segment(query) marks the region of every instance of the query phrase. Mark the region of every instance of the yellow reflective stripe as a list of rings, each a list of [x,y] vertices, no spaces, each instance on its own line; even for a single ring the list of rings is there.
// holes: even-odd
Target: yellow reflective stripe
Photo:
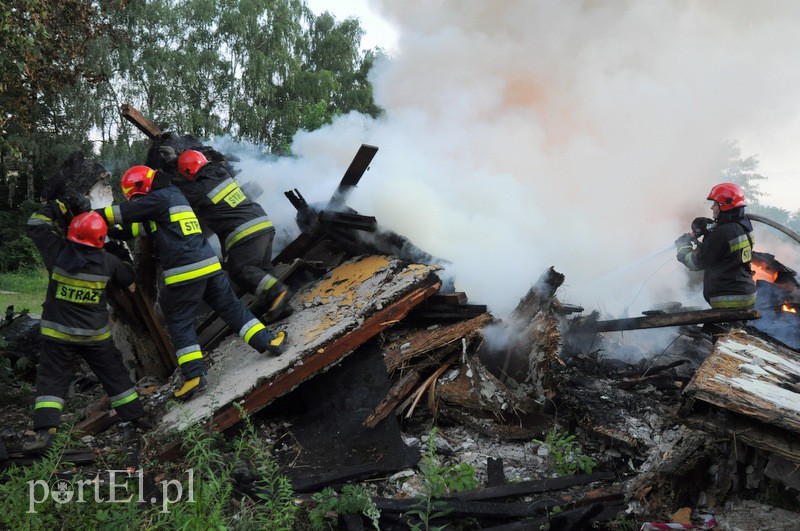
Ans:
[[[114,214],[114,207],[112,206],[108,206],[103,209],[103,213],[107,221],[107,225],[112,225],[117,224]]]
[[[710,305],[714,308],[737,308],[741,307],[752,306],[756,303],[757,295],[753,294],[754,295],[738,295],[728,296],[712,297],[710,300]]]
[[[730,250],[733,252],[750,246],[750,242],[748,241],[744,241],[730,246]]]
[[[245,341],[249,343],[249,341],[252,337],[254,335],[260,331],[266,328],[264,324],[259,322],[254,325],[247,331],[243,337]]]
[[[178,364],[181,365],[191,361],[203,358],[201,351],[195,351],[183,355],[178,358]]]
[[[96,282],[76,279],[74,278],[65,276],[54,272],[52,275],[52,279],[66,284],[93,289],[103,289],[107,284],[107,282]]]
[[[185,281],[198,278],[218,270],[221,270],[221,264],[218,262],[199,269],[171,276],[165,277],[165,285],[168,285]]]
[[[232,246],[243,238],[250,235],[254,233],[268,228],[273,226],[273,223],[270,221],[266,221],[253,226],[239,233],[226,244],[226,251],[230,249]]]
[[[30,216],[30,219],[34,219],[43,220],[48,222],[52,222],[54,220],[53,219],[42,214],[38,213],[35,213]]]
[[[180,221],[186,219],[195,219],[196,217],[194,211],[187,211],[183,212],[179,212],[170,214],[170,221],[175,222]]]
[[[215,204],[222,200],[224,197],[234,189],[237,188],[237,183],[233,182],[227,186],[217,194],[210,199]]]
[[[111,407],[116,408],[123,405],[128,403],[138,398],[138,394],[134,390],[134,392],[127,396],[118,400],[111,402]]]
[[[63,409],[63,405],[57,402],[43,401],[41,402],[37,402],[34,407],[34,409],[47,408],[52,408],[56,409],[61,410]]]
[[[138,237],[140,232],[141,223],[134,223],[131,227],[131,233],[133,237]]]
[[[41,327],[40,333],[45,336],[52,337],[52,338],[65,340],[73,342],[82,342],[99,341],[111,337],[111,330],[98,335],[90,336],[82,336],[69,334],[47,327]]]

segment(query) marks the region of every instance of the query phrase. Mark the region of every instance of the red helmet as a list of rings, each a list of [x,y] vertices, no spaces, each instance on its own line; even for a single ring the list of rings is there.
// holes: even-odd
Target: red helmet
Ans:
[[[143,195],[149,193],[152,189],[152,185],[155,174],[155,170],[143,165],[138,165],[127,170],[123,176],[121,182],[122,192],[129,201],[133,195]]]
[[[706,199],[714,201],[719,205],[721,211],[726,211],[734,208],[746,206],[744,194],[742,190],[738,185],[731,183],[723,183],[714,186]]]
[[[193,181],[196,173],[201,168],[208,163],[208,160],[203,153],[193,150],[186,150],[178,157],[178,173],[183,176],[189,181]]]
[[[103,248],[108,229],[105,221],[99,213],[91,211],[75,216],[71,222],[68,231],[67,239],[73,242],[80,244],[97,248]]]

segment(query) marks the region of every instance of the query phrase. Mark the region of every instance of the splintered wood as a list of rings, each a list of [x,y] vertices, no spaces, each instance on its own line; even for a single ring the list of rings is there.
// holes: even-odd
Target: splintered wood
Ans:
[[[800,361],[796,352],[737,330],[718,340],[712,353],[699,368],[685,390],[688,399],[687,424],[710,432],[730,434],[749,445],[777,453],[795,461],[800,461],[800,444],[797,439],[800,428]]]
[[[765,422],[800,432],[800,363],[796,353],[742,332],[735,332],[719,340],[711,354],[698,370],[686,389],[686,394],[728,410],[734,411]]]

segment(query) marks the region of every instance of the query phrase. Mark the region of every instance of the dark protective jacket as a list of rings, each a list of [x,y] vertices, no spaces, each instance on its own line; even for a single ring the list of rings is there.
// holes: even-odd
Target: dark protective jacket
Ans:
[[[716,227],[708,233],[694,251],[677,253],[679,258],[690,270],[704,270],[704,297],[713,308],[744,308],[754,306],[756,299],[756,287],[751,266],[751,259],[754,242],[751,223],[744,214],[744,208],[740,207],[729,211],[720,212]]]
[[[219,238],[224,254],[234,246],[268,230],[274,232],[274,227],[264,210],[259,204],[249,199],[222,165],[212,161],[203,166],[196,174],[193,182],[182,178],[175,181],[187,198],[205,227],[213,231]]]
[[[60,342],[90,344],[98,343],[111,337],[107,304],[106,287],[109,282],[120,288],[128,287],[134,280],[133,268],[115,256],[98,249],[68,241],[60,234],[64,227],[58,227],[57,218],[52,217],[58,207],[55,202],[51,202],[30,217],[27,226],[27,232],[39,249],[49,273],[50,278],[40,323],[42,336]]]
[[[179,284],[204,278],[221,272],[221,265],[216,254],[202,233],[199,221],[184,194],[175,186],[169,183],[169,175],[158,172],[152,191],[136,200],[98,210],[105,218],[109,225],[131,225],[143,222],[154,239],[156,249],[163,271],[165,285]],[[156,225],[152,231],[150,221]]]

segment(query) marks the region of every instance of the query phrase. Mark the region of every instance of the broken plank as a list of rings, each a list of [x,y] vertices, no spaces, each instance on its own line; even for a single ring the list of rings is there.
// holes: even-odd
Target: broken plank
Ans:
[[[212,420],[212,424],[216,430],[222,431],[237,423],[242,419],[240,411],[250,414],[260,409],[275,398],[288,392],[311,376],[339,359],[369,339],[403,318],[414,307],[439,289],[441,284],[437,279],[435,283],[416,289],[397,302],[375,314],[364,322],[362,326],[303,360],[303,364],[290,373],[285,373],[269,384],[254,391],[236,404],[240,407],[230,407],[215,415]]]
[[[225,429],[240,420],[235,404],[243,406],[246,414],[258,410],[275,397],[285,394],[316,373],[326,369],[349,352],[376,334],[402,320],[408,311],[438,290],[441,282],[434,273],[438,267],[409,263],[396,257],[367,255],[343,263],[323,277],[302,288],[291,300],[292,314],[270,328],[287,332],[287,351],[279,356],[260,355],[236,336],[231,336],[209,356],[215,360],[208,373],[208,385],[205,392],[184,403],[170,405],[157,431],[169,433],[184,430],[187,426],[213,419],[217,429]]]
[[[99,412],[76,424],[73,429],[77,432],[86,435],[93,435],[101,432],[108,428],[112,425],[117,422],[117,413],[113,410]]]
[[[468,299],[466,293],[462,292],[454,292],[452,293],[438,294],[431,297],[428,301],[431,305],[432,304],[461,305],[466,304]]]
[[[609,471],[589,474],[523,481],[510,484],[467,491],[455,494],[456,498],[463,501],[486,500],[496,500],[526,496],[548,492],[562,490],[572,487],[602,481],[610,481],[616,479],[616,473]]]
[[[120,111],[122,116],[136,127],[149,138],[152,140],[156,138],[162,134],[161,130],[152,122],[141,114],[139,112],[136,108],[128,104],[121,104]]]
[[[84,465],[94,463],[96,458],[96,454],[93,450],[73,449],[66,449],[60,457],[60,463],[70,463],[76,465]],[[27,466],[31,465],[43,459],[45,456],[33,456],[20,453],[10,453],[8,457],[6,465]]]
[[[468,337],[477,333],[487,324],[493,321],[491,314],[483,313],[475,318],[430,330],[424,330],[405,336],[401,339],[392,343],[385,348],[384,352],[387,369],[390,373],[396,370],[406,361],[458,341],[462,338]]]
[[[758,311],[752,310],[709,309],[696,311],[651,315],[641,317],[599,321],[594,324],[595,332],[601,332],[622,331],[699,324],[717,323],[758,319],[760,315]]]
[[[800,381],[800,356],[791,350],[747,334],[741,330],[722,336],[716,343],[713,351],[696,372],[685,391],[685,395],[746,416],[765,423],[781,427],[796,432],[800,432],[800,394],[790,385]]]
[[[385,398],[366,419],[363,424],[366,427],[373,428],[395,411],[399,405],[411,392],[415,387],[421,378],[421,374],[415,370],[411,370],[402,377],[391,389]]]

